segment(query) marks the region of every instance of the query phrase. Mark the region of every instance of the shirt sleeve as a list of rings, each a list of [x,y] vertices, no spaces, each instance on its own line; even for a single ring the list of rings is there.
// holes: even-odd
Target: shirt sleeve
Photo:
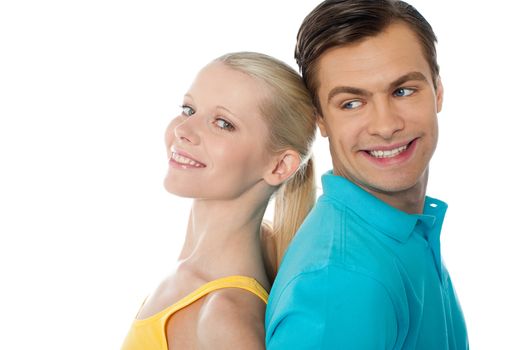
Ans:
[[[325,269],[300,275],[288,284],[279,296],[267,329],[267,349],[272,350],[307,349],[393,349],[397,335],[397,321],[395,309],[388,292],[382,284],[366,274],[334,267],[330,267]]]

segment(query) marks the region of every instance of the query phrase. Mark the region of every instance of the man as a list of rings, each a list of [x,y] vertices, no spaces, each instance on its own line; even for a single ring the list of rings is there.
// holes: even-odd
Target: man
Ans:
[[[397,0],[329,0],[322,3],[307,16],[299,31],[296,52],[296,59],[317,108],[317,120],[322,136],[328,137],[334,170],[322,176],[323,194],[295,237],[286,254],[271,292],[266,318],[267,349],[465,349],[469,348],[463,315],[448,273],[441,260],[439,236],[447,204],[425,196],[430,162],[436,146],[438,134],[437,115],[442,105],[443,95],[435,49],[436,38],[430,25],[412,6]]]

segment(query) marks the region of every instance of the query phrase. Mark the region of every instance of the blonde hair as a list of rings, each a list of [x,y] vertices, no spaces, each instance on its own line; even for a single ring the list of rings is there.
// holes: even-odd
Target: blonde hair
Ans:
[[[253,52],[238,52],[224,55],[216,59],[231,68],[242,72],[263,81],[268,89],[268,97],[261,103],[260,108],[269,130],[269,147],[272,153],[292,149],[298,152],[302,161],[296,173],[283,184],[274,195],[275,207],[272,235],[275,245],[275,268],[277,268],[291,240],[308,213],[314,205],[316,194],[316,186],[314,174],[314,166],[311,154],[311,146],[314,141],[316,127],[314,106],[300,75],[289,66],[281,61],[267,55]]]

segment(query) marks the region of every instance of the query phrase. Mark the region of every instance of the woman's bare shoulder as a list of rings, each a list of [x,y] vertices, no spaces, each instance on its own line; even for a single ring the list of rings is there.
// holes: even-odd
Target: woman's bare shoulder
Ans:
[[[215,292],[207,298],[200,311],[197,331],[197,335],[201,349],[265,349],[264,344],[265,333],[264,326],[265,304],[255,295],[247,291],[236,289],[227,289]]]

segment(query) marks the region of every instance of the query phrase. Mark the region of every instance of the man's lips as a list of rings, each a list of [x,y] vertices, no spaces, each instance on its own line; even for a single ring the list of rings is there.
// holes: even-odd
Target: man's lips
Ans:
[[[377,146],[367,150],[364,150],[372,157],[381,159],[384,158],[393,158],[399,155],[405,151],[411,146],[415,139],[414,139],[409,142],[401,144],[386,146]]]

